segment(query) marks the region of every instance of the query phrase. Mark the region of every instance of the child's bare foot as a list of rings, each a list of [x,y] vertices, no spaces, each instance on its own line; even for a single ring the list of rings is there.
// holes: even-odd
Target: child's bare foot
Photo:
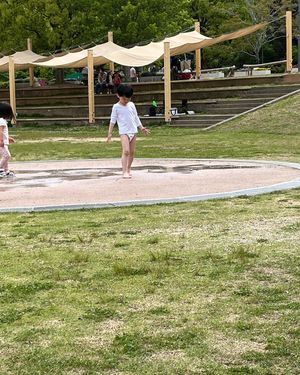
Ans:
[[[129,179],[133,177],[128,173],[124,173],[123,175],[123,179]]]

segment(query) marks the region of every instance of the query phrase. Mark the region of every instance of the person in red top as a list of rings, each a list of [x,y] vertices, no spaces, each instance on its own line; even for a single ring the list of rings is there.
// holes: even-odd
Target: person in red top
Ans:
[[[116,93],[119,86],[122,82],[121,80],[121,76],[120,76],[119,72],[115,72],[112,77],[113,89],[113,93]]]

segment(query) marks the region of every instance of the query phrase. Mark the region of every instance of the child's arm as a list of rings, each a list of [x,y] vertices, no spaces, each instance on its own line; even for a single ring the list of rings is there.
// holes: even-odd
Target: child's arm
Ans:
[[[15,139],[13,137],[9,137],[9,141],[10,145],[11,143],[15,143]]]
[[[139,127],[140,130],[146,135],[150,134],[151,131],[149,131],[151,130],[145,127],[141,124]]]
[[[108,134],[106,142],[109,143],[111,141],[112,135],[114,125],[111,121],[109,126],[108,133]]]
[[[17,119],[15,114],[13,112],[12,117],[12,123],[15,125],[17,125]]]
[[[113,129],[114,126],[117,121],[117,111],[115,105],[114,105],[112,109],[111,117],[109,126],[107,140],[106,142],[109,143],[111,141]]]
[[[138,122],[138,128],[146,135],[150,134],[150,129],[147,128],[143,126],[137,112],[135,105],[134,106],[134,111],[136,118],[137,124]]]

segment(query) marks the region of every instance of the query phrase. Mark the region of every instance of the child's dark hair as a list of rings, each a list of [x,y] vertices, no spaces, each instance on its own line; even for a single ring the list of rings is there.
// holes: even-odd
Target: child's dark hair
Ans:
[[[131,98],[133,95],[133,91],[132,87],[128,85],[120,84],[117,88],[117,94],[121,97]]]
[[[0,117],[2,117],[6,119],[12,119],[14,116],[12,108],[10,105],[10,104],[4,102],[0,102]]]

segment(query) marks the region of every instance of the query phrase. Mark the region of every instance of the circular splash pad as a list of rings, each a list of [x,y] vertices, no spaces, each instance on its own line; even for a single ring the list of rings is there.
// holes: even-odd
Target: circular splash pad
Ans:
[[[300,187],[300,164],[292,163],[265,161],[210,159],[135,159],[132,169],[132,179],[122,179],[120,159],[102,159],[98,160],[83,160],[10,163],[16,175],[16,178],[5,178],[0,181],[0,212],[48,211],[53,210],[112,207],[130,205],[195,201],[218,198],[234,197],[244,195],[253,195],[292,188]]]

